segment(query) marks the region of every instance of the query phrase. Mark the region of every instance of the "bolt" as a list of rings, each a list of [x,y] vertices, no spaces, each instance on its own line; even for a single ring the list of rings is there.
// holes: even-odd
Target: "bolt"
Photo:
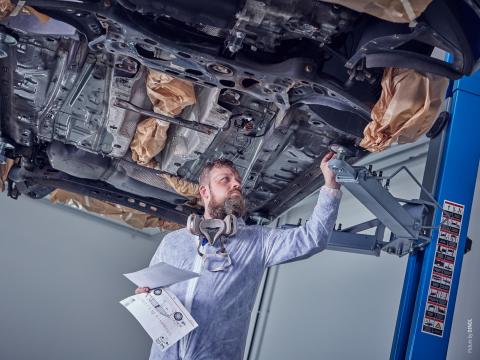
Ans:
[[[229,68],[228,67],[221,64],[214,64],[210,66],[210,69],[218,73],[228,75],[228,74],[232,74],[233,71]]]
[[[306,64],[308,65],[305,65],[305,71],[309,73],[313,72],[313,68],[310,64]]]
[[[254,126],[254,123],[251,121],[250,121],[245,118],[241,119],[244,120],[244,124],[243,128],[247,131],[252,131]]]
[[[240,98],[240,94],[236,92],[231,90],[227,90],[224,95],[232,96],[235,100],[239,100]]]

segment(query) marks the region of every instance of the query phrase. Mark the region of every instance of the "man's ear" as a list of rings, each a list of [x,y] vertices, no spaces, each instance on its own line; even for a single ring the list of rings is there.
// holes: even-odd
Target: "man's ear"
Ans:
[[[204,185],[200,185],[199,188],[199,193],[204,203],[206,203],[206,200],[209,199],[210,195],[210,192],[208,186]]]

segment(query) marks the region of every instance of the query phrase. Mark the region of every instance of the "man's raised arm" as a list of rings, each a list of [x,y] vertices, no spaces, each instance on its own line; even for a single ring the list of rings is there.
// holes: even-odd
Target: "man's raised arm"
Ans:
[[[296,228],[288,229],[280,229],[264,228],[262,232],[262,241],[264,258],[266,267],[301,259],[308,257],[325,249],[334,227],[338,212],[339,205],[341,197],[340,185],[335,181],[335,175],[328,167],[327,163],[333,157],[334,153],[328,153],[322,160],[321,168],[325,179],[325,184],[320,190],[317,203],[309,220],[303,225]]]

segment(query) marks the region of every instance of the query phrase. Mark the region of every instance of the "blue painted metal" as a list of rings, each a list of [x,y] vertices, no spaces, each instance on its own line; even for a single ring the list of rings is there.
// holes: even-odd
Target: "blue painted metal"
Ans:
[[[422,332],[423,321],[437,244],[438,230],[433,231],[432,240],[425,250],[424,254],[411,255],[407,265],[405,279],[391,354],[391,359],[445,359],[447,352],[465,246],[469,220],[475,186],[475,182],[480,155],[480,145],[478,139],[480,132],[480,122],[475,118],[480,100],[480,71],[472,76],[461,79],[454,84],[450,112],[452,116],[448,126],[442,161],[439,171],[439,177],[435,197],[441,205],[446,200],[464,205],[464,212],[451,285],[443,335],[439,336]],[[433,224],[438,226],[441,218],[441,212],[436,210]]]
[[[390,358],[392,360],[404,360],[409,338],[412,319],[412,315],[414,311],[416,297],[424,256],[424,252],[420,252],[410,255],[407,263],[403,288],[397,317],[397,321],[392,346]]]

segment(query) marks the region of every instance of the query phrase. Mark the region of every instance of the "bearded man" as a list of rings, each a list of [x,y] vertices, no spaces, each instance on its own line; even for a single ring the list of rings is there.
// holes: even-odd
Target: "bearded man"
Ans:
[[[199,277],[169,286],[169,290],[174,293],[196,320],[199,326],[164,352],[154,343],[151,350],[150,360],[176,360],[180,359],[203,360],[242,360],[243,356],[251,313],[263,273],[267,267],[306,258],[325,249],[336,220],[341,194],[333,172],[329,169],[327,163],[335,154],[329,153],[322,159],[321,168],[326,183],[320,190],[318,200],[309,221],[304,226],[288,229],[279,229],[257,225],[246,226],[243,219],[246,211],[245,201],[242,192],[240,175],[231,162],[227,160],[216,160],[206,165],[201,174],[199,181],[199,192],[205,206],[204,219],[223,219],[229,214],[237,216],[237,232],[232,236],[223,239],[221,253],[215,243],[211,244],[200,236],[194,235],[186,228],[169,233],[164,237],[151,261],[151,266],[159,262],[165,262],[179,268],[199,273]],[[137,288],[136,293],[148,292],[149,288]]]

